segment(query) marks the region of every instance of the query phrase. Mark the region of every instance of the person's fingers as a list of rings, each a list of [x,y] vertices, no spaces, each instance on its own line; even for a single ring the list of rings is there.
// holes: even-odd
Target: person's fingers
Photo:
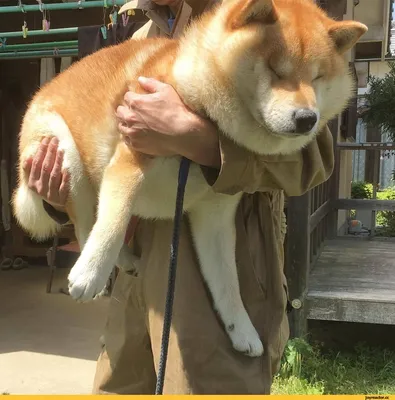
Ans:
[[[66,169],[62,174],[62,180],[59,189],[59,202],[61,205],[65,205],[69,194],[70,186],[70,175],[69,173]]]
[[[132,91],[129,91],[125,93],[124,97],[124,101],[126,105],[126,106],[123,107],[130,108],[134,108],[138,107],[141,101],[141,95],[136,93]]]
[[[122,135],[124,135],[129,136],[133,134],[133,127],[127,125],[123,122],[121,122],[118,124],[118,128]]]
[[[24,161],[22,165],[22,169],[23,169],[27,176],[29,176],[32,168],[33,157],[29,157]]]
[[[138,78],[138,82],[139,82],[141,87],[150,93],[155,93],[166,89],[169,85],[153,78],[149,78],[143,77],[142,76]]]
[[[56,156],[52,170],[51,174],[50,175],[48,189],[48,198],[49,200],[54,199],[60,197],[59,194],[60,187],[62,180],[62,169],[63,157],[63,153],[61,150],[57,150]]]
[[[57,153],[58,144],[59,142],[57,138],[52,138],[48,146],[46,155],[42,164],[40,179],[41,180],[44,187],[43,189],[47,189],[48,188],[50,176],[52,172],[54,165]]]
[[[118,106],[116,111],[116,115],[118,119],[122,121],[127,123],[131,123],[135,120],[133,111],[128,107],[124,106]]]
[[[148,137],[150,131],[146,129],[146,125],[142,124],[136,123],[131,126],[127,126],[121,122],[118,125],[118,129],[121,134],[122,134],[123,138],[123,139],[128,145],[133,143],[134,142],[144,140]]]
[[[45,158],[50,140],[51,139],[46,137],[42,141],[39,146],[38,150],[33,158],[32,165],[29,178],[30,178],[29,181],[32,182],[36,181],[40,179],[42,164]]]

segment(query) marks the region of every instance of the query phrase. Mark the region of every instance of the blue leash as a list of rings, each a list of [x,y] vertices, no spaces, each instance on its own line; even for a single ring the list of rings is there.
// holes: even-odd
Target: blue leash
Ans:
[[[185,191],[190,165],[190,160],[182,157],[180,164],[179,170],[176,202],[173,232],[170,255],[170,261],[168,279],[168,288],[166,298],[164,320],[162,335],[161,350],[159,362],[155,395],[159,395],[163,394],[163,390],[166,366],[170,333],[175,287],[177,262],[179,243],[179,238],[183,212],[183,204]]]

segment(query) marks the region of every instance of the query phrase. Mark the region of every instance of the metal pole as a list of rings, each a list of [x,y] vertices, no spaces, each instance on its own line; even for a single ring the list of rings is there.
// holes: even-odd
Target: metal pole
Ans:
[[[95,0],[93,1],[76,2],[64,3],[56,3],[48,4],[42,3],[42,10],[68,10],[79,9],[96,8],[100,8],[105,6],[105,1],[100,1]],[[15,13],[35,11],[41,11],[40,6],[38,5],[26,5],[22,4],[22,6],[0,6],[0,13]],[[108,0],[107,5],[108,7],[112,7],[114,5],[121,6],[125,4],[126,0]]]
[[[61,34],[77,33],[78,31],[78,27],[72,27],[68,28],[63,28],[51,29],[48,31],[40,30],[36,30],[28,31],[27,37],[38,36],[52,35]],[[6,32],[0,33],[0,38],[2,38],[23,37],[23,33],[22,31],[19,31],[15,32]]]
[[[22,59],[35,58],[41,58],[48,57],[55,58],[53,57],[72,56],[78,56],[78,47],[73,49],[61,49],[56,51],[52,50],[30,51],[22,51],[8,52],[0,53],[0,60]]]
[[[5,47],[0,49],[0,54],[4,53],[8,51],[22,51],[26,50],[26,51],[30,50],[45,49],[65,48],[72,47],[76,48],[78,45],[78,40],[72,40],[68,41],[60,41],[48,42],[36,43],[20,44],[16,44],[8,45]]]

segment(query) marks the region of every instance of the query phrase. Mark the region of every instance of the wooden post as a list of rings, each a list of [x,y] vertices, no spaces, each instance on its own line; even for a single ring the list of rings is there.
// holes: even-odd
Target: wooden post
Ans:
[[[310,213],[310,193],[307,193],[302,196],[296,197],[289,197],[287,209],[288,211],[288,224],[286,258],[287,262],[285,268],[288,283],[290,299],[293,309],[290,315],[290,321],[291,337],[299,337],[304,336],[307,332],[307,312],[304,301],[307,290],[308,278],[310,270],[310,229],[309,225]]]
[[[374,160],[373,169],[373,191],[372,195],[373,199],[377,199],[377,191],[379,183],[380,167],[380,161],[381,151],[379,150],[373,150],[371,151],[374,155],[373,160]],[[376,218],[376,211],[372,209],[371,214],[371,229],[370,236],[373,237],[375,236]]]
[[[338,118],[336,118],[327,123],[331,131],[333,138],[334,165],[334,169],[329,183],[329,198],[332,203],[338,198],[339,193],[340,171],[340,152],[337,147],[338,139]],[[333,239],[337,237],[338,229],[338,210],[334,209],[330,211],[328,218],[327,237],[329,239]]]
[[[376,163],[378,157],[378,163],[380,159],[380,152],[372,151],[366,151],[365,160],[365,182],[368,182],[374,184],[374,182],[379,182],[379,172],[377,168],[375,168]],[[381,132],[379,128],[375,127],[367,126],[367,131],[366,142],[381,142]]]

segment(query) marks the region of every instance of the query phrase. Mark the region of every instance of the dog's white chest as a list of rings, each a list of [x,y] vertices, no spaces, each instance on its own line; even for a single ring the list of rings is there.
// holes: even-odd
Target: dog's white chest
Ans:
[[[157,157],[153,162],[149,169],[141,178],[142,182],[135,197],[135,203],[133,208],[138,216],[145,218],[173,218],[174,216],[180,161],[180,157],[168,158]],[[184,210],[188,210],[196,202],[200,200],[211,190],[204,177],[199,166],[191,162],[184,200]]]

